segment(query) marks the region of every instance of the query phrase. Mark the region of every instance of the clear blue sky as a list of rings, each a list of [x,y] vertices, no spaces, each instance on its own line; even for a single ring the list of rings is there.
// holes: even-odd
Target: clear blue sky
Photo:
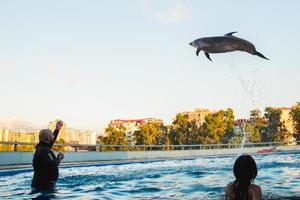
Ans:
[[[158,117],[169,123],[177,112],[192,110],[197,107],[208,108],[213,110],[233,108],[237,117],[248,117],[250,110],[254,108],[264,109],[265,106],[291,106],[300,100],[300,27],[300,1],[260,0],[239,1],[203,1],[193,0],[179,1],[141,0],[137,1],[121,0],[91,1],[77,0],[37,1],[8,0],[0,2],[0,92],[0,118],[19,117],[38,126],[45,126],[48,121],[59,118],[67,122],[69,127],[84,128],[101,131],[111,119],[122,118]],[[270,59],[269,61],[241,52],[211,55],[212,63],[201,52],[198,58],[194,48],[187,44],[198,37],[221,35],[232,31],[239,31],[236,35],[252,42],[260,52]]]

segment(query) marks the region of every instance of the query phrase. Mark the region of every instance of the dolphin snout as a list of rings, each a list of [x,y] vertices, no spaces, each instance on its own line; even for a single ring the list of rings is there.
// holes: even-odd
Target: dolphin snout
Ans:
[[[194,42],[190,42],[189,45],[191,45],[193,47],[197,48],[197,46],[195,42],[193,41]]]

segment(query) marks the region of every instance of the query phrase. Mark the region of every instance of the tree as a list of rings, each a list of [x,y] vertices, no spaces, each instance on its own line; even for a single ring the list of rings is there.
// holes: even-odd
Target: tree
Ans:
[[[163,134],[161,138],[160,139],[159,144],[161,144],[165,145],[165,150],[170,150],[174,148],[169,146],[173,144],[172,143],[170,137],[170,132],[171,126],[169,125],[167,126],[162,126]]]
[[[105,129],[105,132],[106,136],[104,137],[98,137],[98,142],[99,144],[110,145],[127,145],[126,134],[125,135],[126,128],[122,126],[120,127],[115,128],[113,127],[109,127]],[[119,149],[116,147],[106,147],[102,149],[104,151],[111,150],[113,151]]]
[[[245,125],[245,130],[247,133],[247,137],[249,141],[253,143],[257,142],[261,142],[261,133],[263,129],[266,125],[266,122],[260,110],[256,109],[250,111],[250,122]]]
[[[300,102],[297,102],[292,108],[290,114],[293,120],[293,126],[295,131],[294,132],[294,136],[296,139],[296,141],[300,141]]]
[[[229,143],[229,141],[230,141],[232,137],[234,137],[235,133],[234,135],[234,116],[233,109],[229,108],[225,111],[225,118],[224,120],[226,127],[225,133],[223,139],[222,138],[222,143]]]
[[[102,136],[98,136],[97,140],[97,144],[104,145],[104,139],[105,137],[101,135]]]
[[[188,145],[199,144],[198,140],[200,128],[197,121],[195,120],[190,120],[188,115],[184,115],[179,113],[180,114],[177,114],[175,119],[172,124],[169,133],[169,137],[172,144],[179,145]]]
[[[183,115],[179,113],[180,114],[177,114],[175,119],[172,123],[172,125],[170,131],[170,139],[173,145],[181,145],[186,144],[187,138],[186,138],[188,134],[189,128],[189,124],[188,115]]]
[[[243,136],[241,135],[237,135],[235,136],[234,136],[230,139],[229,144],[237,145],[241,145],[243,138]]]
[[[224,143],[228,143],[233,135],[234,131],[234,120],[233,109],[229,108],[225,111],[226,110],[221,110],[217,112],[207,115],[203,124],[201,128],[199,139],[202,144],[213,144]]]
[[[247,123],[245,126],[245,130],[247,134],[247,136],[246,134],[248,140],[253,143],[257,142],[261,142],[261,135],[260,130],[261,130],[259,126],[256,124],[252,122],[253,123]]]
[[[264,124],[264,121],[261,111],[257,109],[253,109],[255,110],[251,110],[250,113],[250,120],[251,122],[256,124],[257,123]]]
[[[289,137],[293,134],[291,133],[289,133],[284,123],[282,122],[280,122],[278,133],[275,136],[275,142],[287,142]]]
[[[278,131],[280,124],[280,119],[281,111],[272,107],[266,107],[265,110],[265,116],[267,121],[267,125],[264,130],[262,136],[263,141],[266,142],[274,142],[275,140],[275,136],[278,132]]]
[[[137,145],[148,145],[163,144],[163,141],[162,141],[164,134],[164,128],[162,124],[157,122],[153,123],[146,123],[141,125],[140,130],[134,132],[134,135],[136,142]]]
[[[268,142],[274,142],[272,141],[280,142],[284,142],[290,137],[289,133],[286,128],[284,124],[285,123],[281,121],[281,117],[282,111],[279,109],[278,109],[271,107],[266,107],[265,110],[265,116],[267,121],[267,125],[265,129],[262,133],[262,135],[263,141]]]

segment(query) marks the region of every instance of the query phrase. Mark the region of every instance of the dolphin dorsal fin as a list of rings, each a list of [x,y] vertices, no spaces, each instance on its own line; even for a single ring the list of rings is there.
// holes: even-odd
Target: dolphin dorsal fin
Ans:
[[[231,32],[224,35],[225,36],[231,36],[236,33],[237,33],[236,30],[235,32]]]

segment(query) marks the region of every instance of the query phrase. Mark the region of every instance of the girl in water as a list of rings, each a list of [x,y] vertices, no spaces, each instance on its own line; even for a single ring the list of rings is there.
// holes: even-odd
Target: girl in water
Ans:
[[[234,163],[233,172],[236,179],[233,183],[229,183],[226,188],[225,191],[225,195],[227,200],[261,200],[262,194],[260,186],[256,185],[252,183],[257,175],[257,167],[255,162],[253,158],[249,155],[240,155]]]

